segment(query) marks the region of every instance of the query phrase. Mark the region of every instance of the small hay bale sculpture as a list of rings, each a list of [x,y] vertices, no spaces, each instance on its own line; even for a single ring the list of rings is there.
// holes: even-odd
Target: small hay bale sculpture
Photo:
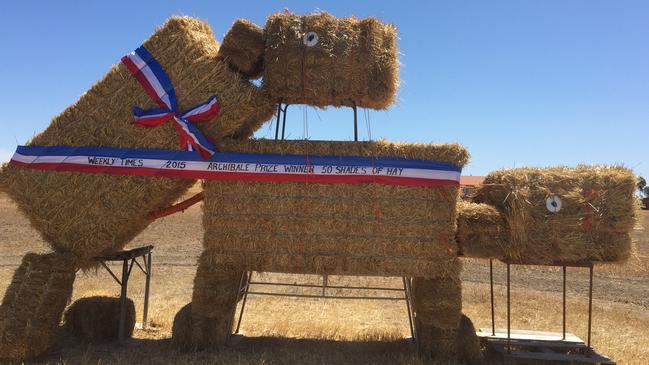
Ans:
[[[307,104],[318,107],[335,106],[355,106],[383,110],[393,103],[398,85],[398,65],[395,27],[372,17],[360,20],[354,17],[340,19],[322,12],[304,16],[280,13],[269,16],[264,30],[247,21],[237,21],[225,37],[221,54],[234,68],[251,77],[257,77],[263,74],[262,88],[273,101],[294,104]]]
[[[636,178],[630,170],[620,167],[580,166],[576,168],[548,168],[544,169],[524,168],[498,171],[488,175],[482,187],[478,189],[474,201],[491,205],[499,211],[502,217],[506,234],[501,236],[501,230],[493,227],[495,235],[492,244],[492,250],[487,249],[485,239],[477,245],[483,247],[474,251],[470,244],[464,244],[466,255],[477,257],[501,258],[523,263],[542,264],[560,261],[565,262],[616,262],[628,258],[632,250],[630,234],[635,223],[636,203],[633,194],[635,190]],[[500,227],[500,222],[492,210],[483,207],[482,222],[492,222]],[[554,213],[547,208],[548,198],[559,197],[562,206]],[[485,224],[475,225],[471,228],[479,229]]]
[[[120,315],[120,297],[97,296],[80,298],[76,301],[65,311],[64,318],[65,326],[78,337],[92,341],[114,340],[118,338]],[[125,336],[129,338],[132,336],[136,321],[135,306],[133,301],[127,297],[126,306]]]
[[[74,282],[76,266],[75,258],[71,255],[54,253],[46,254],[29,253],[24,257],[20,266],[15,272],[11,282],[5,293],[0,310],[0,358],[9,359],[27,359],[40,354],[49,349],[55,341],[63,311],[71,296]]]
[[[29,219],[32,225],[57,252],[73,252],[83,263],[96,256],[118,251],[149,224],[148,213],[168,206],[180,197],[195,181],[189,180],[34,170],[9,164],[4,168],[2,180],[9,195]],[[173,83],[181,110],[204,102],[213,95],[217,95],[221,104],[220,112],[213,121],[195,124],[207,135],[217,140],[227,136],[246,138],[273,114],[275,106],[263,97],[255,86],[235,72],[217,56],[219,47],[209,26],[204,22],[187,17],[172,17],[143,44],[162,66]],[[121,148],[164,149],[179,150],[178,135],[171,122],[152,128],[145,128],[133,124],[132,108],[136,106],[145,108],[155,105],[143,88],[122,63],[112,67],[106,76],[83,95],[79,100],[54,119],[49,127],[30,141],[29,146],[101,146]]]

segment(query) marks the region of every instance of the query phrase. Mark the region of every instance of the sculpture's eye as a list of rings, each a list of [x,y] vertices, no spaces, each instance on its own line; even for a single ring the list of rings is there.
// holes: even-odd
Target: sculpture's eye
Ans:
[[[316,45],[318,43],[319,39],[317,33],[313,32],[309,32],[304,35],[303,39],[303,43],[308,47],[312,47]]]

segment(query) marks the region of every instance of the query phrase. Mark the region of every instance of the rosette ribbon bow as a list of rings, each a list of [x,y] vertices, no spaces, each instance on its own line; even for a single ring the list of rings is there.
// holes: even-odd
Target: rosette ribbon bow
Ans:
[[[154,127],[171,120],[179,135],[181,148],[190,151],[197,151],[203,159],[210,159],[216,151],[214,143],[207,139],[193,123],[207,121],[217,115],[220,109],[220,102],[216,96],[211,96],[207,102],[195,106],[184,112],[178,112],[177,107],[177,101],[174,88],[169,78],[161,66],[143,45],[133,52],[120,59],[130,72],[142,86],[146,92],[160,107],[146,110],[134,106],[133,111],[135,124],[148,127]]]

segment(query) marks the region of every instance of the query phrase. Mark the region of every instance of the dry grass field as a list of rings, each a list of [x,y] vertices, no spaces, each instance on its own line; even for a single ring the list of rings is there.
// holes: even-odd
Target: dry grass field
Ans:
[[[408,339],[409,333],[405,302],[382,301],[326,300],[260,297],[250,296],[241,330],[245,337],[236,345],[220,351],[208,351],[188,354],[174,351],[169,340],[173,318],[178,309],[190,301],[196,260],[201,250],[202,231],[200,206],[195,206],[184,212],[158,220],[132,243],[132,247],[148,244],[155,244],[150,315],[153,328],[149,330],[136,330],[134,338],[123,345],[82,343],[63,333],[58,351],[36,361],[40,363],[87,364],[417,364],[423,363],[414,353],[414,347]],[[601,266],[596,268],[593,335],[594,346],[601,352],[614,358],[620,364],[649,364],[649,237],[642,227],[649,227],[649,214],[644,210],[637,231],[638,256],[624,266]],[[558,270],[516,266],[513,270],[513,328],[561,331],[561,276]],[[0,292],[4,292],[24,253],[48,251],[47,247],[6,195],[0,195]],[[488,281],[488,266],[484,261],[466,260],[463,275],[464,309],[478,327],[490,327],[490,311]],[[570,268],[568,286],[568,329],[583,339],[586,335],[587,301],[587,271]],[[118,295],[118,285],[102,270],[78,274],[73,299],[98,294]],[[505,309],[504,266],[496,264],[496,298],[497,326],[504,327]],[[333,277],[330,283],[343,285],[368,284],[400,287],[400,278],[365,278]],[[140,322],[144,276],[135,270],[129,286],[129,296],[135,300]],[[264,274],[258,280],[279,280],[294,282],[316,282],[318,277]]]

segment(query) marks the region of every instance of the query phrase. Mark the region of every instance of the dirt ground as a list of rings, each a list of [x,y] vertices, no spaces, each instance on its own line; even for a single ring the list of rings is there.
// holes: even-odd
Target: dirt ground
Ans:
[[[187,354],[175,351],[170,344],[171,326],[177,310],[190,301],[196,261],[202,247],[201,207],[195,206],[184,212],[156,221],[128,247],[154,244],[152,291],[150,313],[153,329],[136,331],[133,339],[122,345],[84,343],[63,334],[57,350],[36,362],[45,363],[85,364],[93,363],[197,364],[422,364],[411,342],[405,304],[401,301],[320,300],[250,296],[240,332],[246,337],[238,344],[220,351],[207,351]],[[623,364],[649,364],[649,236],[643,227],[649,227],[649,213],[643,210],[636,233],[637,256],[624,265],[602,265],[595,269],[593,341],[595,348]],[[560,331],[561,327],[561,273],[555,269],[532,267],[514,267],[512,272],[513,296],[513,328]],[[19,212],[9,198],[0,193],[0,292],[4,292],[23,255],[28,252],[48,252],[48,247]],[[463,273],[463,308],[477,327],[491,327],[487,261],[466,260]],[[585,269],[568,269],[568,330],[585,339],[586,333],[588,275]],[[97,294],[118,295],[119,287],[105,271],[79,273],[75,284],[74,299]],[[331,277],[331,285],[378,285],[400,288],[401,278]],[[496,295],[496,326],[505,327],[504,265],[495,263]],[[141,318],[144,276],[136,270],[130,283],[129,296],[136,301],[139,322]],[[316,283],[321,279],[315,276],[263,274],[256,279],[291,282]]]

